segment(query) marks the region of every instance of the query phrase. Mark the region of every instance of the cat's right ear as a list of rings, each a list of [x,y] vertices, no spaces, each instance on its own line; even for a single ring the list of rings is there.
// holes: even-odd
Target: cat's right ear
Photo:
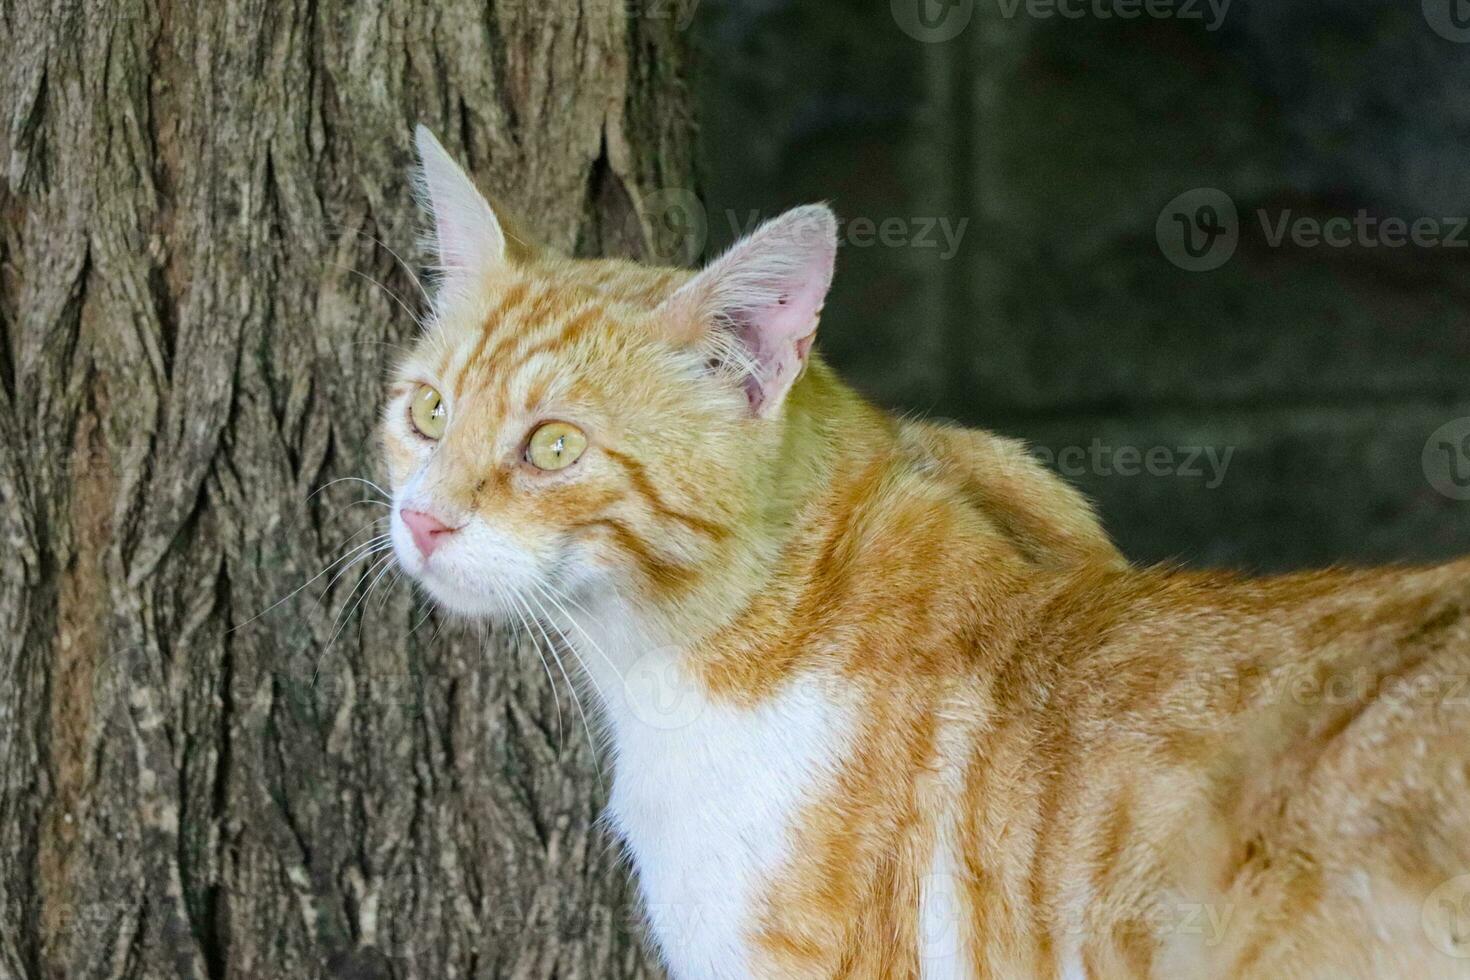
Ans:
[[[837,219],[826,205],[808,205],[791,210],[761,226],[667,297],[657,312],[679,341],[703,340],[712,360],[738,375],[753,415],[767,418],[777,412],[791,386],[805,369],[825,299],[832,280],[838,233]]]
[[[415,142],[420,162],[414,176],[421,204],[433,219],[435,231],[434,249],[437,255],[442,286],[456,291],[470,280],[504,263],[507,257],[506,236],[492,207],[428,128],[420,124],[415,131]]]

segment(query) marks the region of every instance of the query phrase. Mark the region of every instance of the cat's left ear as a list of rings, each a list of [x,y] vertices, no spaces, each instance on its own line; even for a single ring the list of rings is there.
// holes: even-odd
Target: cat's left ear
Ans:
[[[462,287],[470,278],[482,275],[506,261],[506,236],[493,209],[468,176],[426,127],[420,124],[415,131],[415,142],[420,161],[415,177],[422,203],[433,219],[435,228],[435,247],[445,287]]]
[[[774,414],[805,366],[833,275],[837,241],[837,221],[826,205],[807,205],[790,210],[757,229],[687,282],[664,302],[657,313],[681,339],[705,342],[713,354],[739,373],[752,413],[761,418]]]

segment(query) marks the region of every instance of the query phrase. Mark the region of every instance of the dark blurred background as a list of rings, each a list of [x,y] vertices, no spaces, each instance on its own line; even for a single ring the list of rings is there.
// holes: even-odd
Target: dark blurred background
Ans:
[[[722,248],[753,219],[805,201],[828,199],[845,222],[837,282],[825,314],[821,349],[862,390],[891,409],[940,415],[1025,438],[1098,503],[1108,527],[1131,558],[1268,570],[1336,563],[1431,559],[1470,551],[1470,394],[1470,42],[1470,5],[1463,0],[1375,2],[1131,0],[701,0],[694,17],[708,252]]]

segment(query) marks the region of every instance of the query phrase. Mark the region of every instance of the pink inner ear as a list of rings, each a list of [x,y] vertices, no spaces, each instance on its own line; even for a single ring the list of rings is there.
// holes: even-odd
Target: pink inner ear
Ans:
[[[468,176],[427,129],[419,126],[415,136],[421,162],[418,177],[435,225],[437,254],[446,275],[452,277],[457,273],[479,273],[503,261],[505,256],[504,236],[493,210]]]
[[[747,311],[740,317],[742,338],[755,363],[758,375],[747,380],[746,391],[753,408],[760,410],[768,399],[780,400],[800,372],[813,345],[817,322],[831,277],[831,253],[810,255],[792,274],[792,281],[781,285],[796,287],[783,289],[774,304]]]
[[[800,361],[804,362],[808,356],[815,338],[815,333],[813,333],[797,341],[797,354]]]
[[[748,358],[741,359],[748,372],[742,383],[754,415],[768,415],[780,404],[810,353],[818,320],[833,273],[837,233],[836,219],[825,206],[811,205],[790,211],[761,227],[681,287],[663,304],[662,312],[675,336],[692,340],[714,330],[735,336]]]

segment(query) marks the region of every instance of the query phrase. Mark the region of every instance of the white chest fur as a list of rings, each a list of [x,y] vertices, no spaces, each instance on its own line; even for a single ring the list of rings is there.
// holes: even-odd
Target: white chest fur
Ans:
[[[617,758],[608,816],[633,855],[651,926],[674,976],[682,978],[752,976],[747,939],[761,885],[779,870],[789,853],[790,833],[799,809],[823,791],[833,758],[843,739],[838,709],[815,693],[817,685],[800,685],[752,710],[704,703],[694,718],[678,728],[662,730],[635,722],[616,738]]]
[[[802,808],[822,795],[849,739],[851,715],[834,697],[834,685],[797,680],[753,709],[711,701],[677,664],[677,653],[666,648],[638,653],[614,630],[598,630],[598,645],[608,656],[592,674],[602,694],[614,752],[613,783],[607,818],[631,854],[653,934],[672,976],[681,980],[753,976],[750,935],[763,886],[779,873],[790,853],[791,834]]]

